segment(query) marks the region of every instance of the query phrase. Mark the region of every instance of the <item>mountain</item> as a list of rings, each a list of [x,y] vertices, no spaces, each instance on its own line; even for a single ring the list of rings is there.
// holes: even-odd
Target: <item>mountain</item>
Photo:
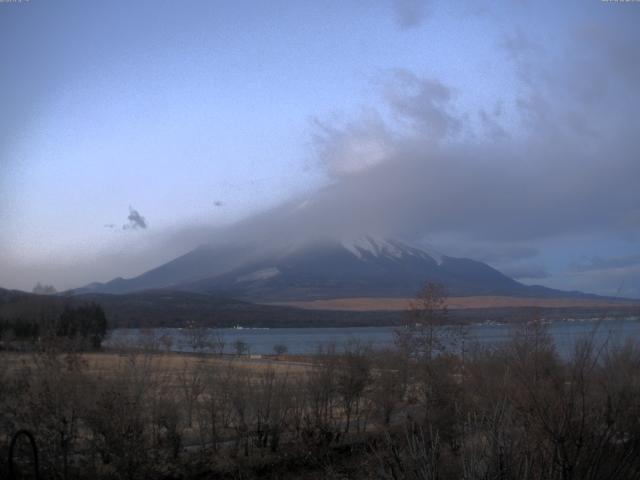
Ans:
[[[389,240],[366,236],[350,242],[340,242],[329,240],[303,244],[280,254],[243,265],[224,274],[181,285],[186,290],[200,292],[223,292],[228,295],[260,301],[304,300],[358,297],[412,297],[425,281],[442,282],[450,296],[493,295],[518,296],[567,296],[567,293],[541,287],[532,287],[521,284],[484,263],[464,258],[451,257],[415,248],[395,240]]]
[[[92,293],[102,293],[119,294],[152,289],[161,289],[210,277],[224,273],[238,266],[251,257],[248,248],[234,245],[226,245],[217,247],[207,246],[201,246],[171,261],[131,279],[117,278],[105,283],[96,282],[74,290],[73,294]]]
[[[125,293],[162,288],[209,294],[220,294],[256,301],[310,300],[317,299],[360,297],[411,297],[425,281],[442,282],[451,296],[492,295],[535,297],[586,296],[578,292],[564,292],[539,286],[527,286],[516,281],[484,263],[465,258],[457,258],[413,247],[399,241],[367,236],[350,241],[320,240],[295,244],[280,250],[265,250],[258,255],[254,249],[245,246],[200,247],[157,268],[131,279],[116,279],[104,284],[91,284],[75,293]]]

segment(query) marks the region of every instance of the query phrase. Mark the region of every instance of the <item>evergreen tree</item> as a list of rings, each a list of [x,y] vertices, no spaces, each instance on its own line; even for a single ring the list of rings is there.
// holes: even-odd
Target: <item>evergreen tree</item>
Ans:
[[[101,343],[105,336],[107,331],[107,321],[104,311],[100,305],[93,303],[81,305],[77,307],[72,307],[66,306],[61,314],[57,323],[56,336],[71,338],[80,337],[88,341],[93,348],[100,348]]]

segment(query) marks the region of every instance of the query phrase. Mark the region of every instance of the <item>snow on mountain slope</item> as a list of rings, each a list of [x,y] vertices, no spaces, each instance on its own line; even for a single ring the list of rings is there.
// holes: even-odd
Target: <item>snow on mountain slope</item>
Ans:
[[[248,273],[237,278],[237,282],[249,282],[254,281],[265,280],[271,278],[280,274],[278,268],[273,267],[269,267],[252,272]]]
[[[400,241],[368,235],[349,240],[319,239],[302,242],[293,242],[285,248],[262,250],[245,246],[201,247],[132,279],[117,279],[106,284],[92,285],[78,292],[124,293],[156,288],[174,288],[191,292],[225,294],[255,301],[272,301],[361,297],[412,297],[423,283],[430,281],[442,283],[452,296],[489,295],[551,297],[566,293],[540,287],[532,287],[521,284],[484,263],[464,258],[449,257],[431,249],[427,250],[410,246]]]
[[[413,296],[424,282],[431,281],[443,283],[451,295],[513,295],[528,296],[528,287],[506,276],[482,262],[445,256],[435,252],[429,253],[396,240],[367,236],[348,241],[318,240],[295,245],[284,250],[278,255],[267,256],[255,262],[251,262],[221,275],[186,284],[180,287],[191,291],[224,293],[256,301],[271,301],[301,299],[345,298],[358,296],[369,297],[400,297]]]
[[[443,261],[445,256],[434,250],[418,249],[407,245],[399,241],[370,236],[363,236],[349,241],[345,240],[341,241],[341,245],[358,258],[365,260],[372,257],[377,257],[400,258],[413,256],[425,259],[430,258],[440,265]]]

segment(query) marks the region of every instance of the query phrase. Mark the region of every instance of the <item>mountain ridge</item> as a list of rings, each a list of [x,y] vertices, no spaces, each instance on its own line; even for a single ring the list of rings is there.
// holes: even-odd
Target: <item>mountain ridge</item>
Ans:
[[[485,263],[470,259],[448,256],[434,250],[414,247],[398,240],[365,235],[354,239],[318,239],[290,244],[286,248],[258,249],[245,245],[200,246],[166,263],[130,279],[117,278],[105,283],[94,283],[73,291],[74,294],[100,293],[122,294],[153,289],[166,288],[198,293],[217,294],[260,302],[308,300],[356,297],[410,297],[427,281],[442,283],[451,296],[497,295],[525,297],[557,298],[562,297],[605,298],[581,292],[567,292],[536,285],[524,285]]]

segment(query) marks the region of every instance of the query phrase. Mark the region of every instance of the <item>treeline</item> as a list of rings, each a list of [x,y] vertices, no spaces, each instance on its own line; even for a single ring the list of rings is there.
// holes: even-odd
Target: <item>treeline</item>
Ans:
[[[518,327],[509,343],[488,350],[465,342],[464,331],[435,329],[427,322],[398,330],[396,347],[380,353],[357,341],[318,352],[311,365],[266,365],[223,360],[214,356],[190,357],[153,353],[118,355],[109,368],[88,365],[85,355],[43,350],[32,361],[0,370],[0,462],[5,462],[10,433],[25,428],[33,433],[39,448],[41,474],[49,478],[263,478],[528,480],[640,479],[640,350],[635,343],[595,345],[591,336],[578,343],[571,358],[562,360],[543,325],[534,323]],[[466,343],[460,356],[447,351],[452,342]],[[16,460],[26,471],[31,463],[26,452]],[[0,463],[0,476],[4,477],[8,465]]]
[[[109,328],[150,328],[183,327],[190,324],[213,328],[225,328],[239,325],[258,328],[299,327],[397,326],[407,321],[406,311],[341,311],[307,310],[283,306],[254,304],[227,297],[167,290],[146,291],[120,295],[98,294],[80,294],[72,296],[38,295],[0,289],[0,319],[13,322],[16,318],[33,323],[35,319],[57,317],[65,306],[76,306],[94,302],[101,305],[109,320]],[[621,305],[615,308],[528,308],[462,309],[449,311],[449,319],[456,323],[480,323],[488,320],[504,323],[523,323],[536,316],[552,319],[608,317],[626,317],[638,315],[637,305]]]
[[[10,349],[18,347],[23,348],[27,345],[35,346],[39,342],[55,339],[63,339],[75,342],[79,346],[83,346],[94,349],[99,348],[107,332],[107,321],[105,313],[101,306],[95,303],[87,303],[75,306],[65,305],[58,315],[54,314],[43,315],[6,319],[0,318],[0,344],[3,349]]]

